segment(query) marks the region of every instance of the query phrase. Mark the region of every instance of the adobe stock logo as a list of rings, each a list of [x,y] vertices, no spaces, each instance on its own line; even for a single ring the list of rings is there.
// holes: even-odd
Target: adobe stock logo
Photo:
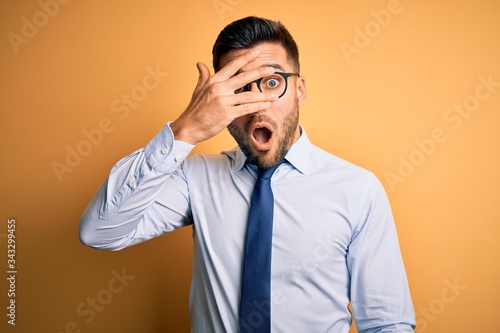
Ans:
[[[392,192],[396,190],[396,185],[402,183],[416,172],[417,168],[421,167],[429,157],[435,153],[439,145],[445,142],[449,138],[447,133],[452,132],[441,127],[437,127],[430,131],[429,137],[414,140],[414,149],[407,154],[398,156],[398,165],[395,172],[389,171],[385,172],[384,176]],[[459,103],[455,103],[441,114],[444,122],[449,125],[452,131],[456,131],[461,128],[464,121],[472,116],[479,108],[482,102],[490,98],[500,85],[500,81],[494,81],[492,73],[487,76],[478,76],[479,83],[475,86],[473,93],[467,96]]]
[[[147,97],[149,92],[157,88],[170,73],[161,71],[160,65],[156,65],[156,69],[148,65],[145,69],[147,73],[143,78],[141,83],[132,87],[129,93],[122,93],[120,97],[113,100],[110,105],[111,110],[118,120],[110,117],[105,117],[100,120],[95,128],[88,129],[84,129],[80,132],[84,138],[74,145],[65,145],[66,155],[64,161],[52,161],[51,166],[59,182],[63,182],[63,177],[66,173],[70,173],[83,162],[84,158],[88,156],[93,152],[94,148],[100,145],[104,140],[105,136],[113,132],[116,128],[116,122],[126,119],[130,114],[132,110],[137,108]]]
[[[110,272],[113,277],[109,279],[106,287],[99,290],[95,295],[95,297],[89,296],[83,301],[77,305],[75,311],[78,316],[83,318],[83,320],[87,325],[94,321],[98,314],[104,311],[106,307],[110,305],[117,295],[123,292],[125,288],[129,285],[130,281],[132,281],[137,277],[127,274],[124,266],[120,272],[114,269]],[[71,320],[65,323],[63,331],[58,331],[55,333],[82,333],[82,327],[77,321]]]
[[[456,301],[457,299],[468,287],[459,283],[457,277],[451,283],[448,279],[444,280],[445,287],[441,291],[439,296],[430,301],[426,307],[420,307],[416,316],[416,328],[415,332],[418,333],[424,332],[429,326],[429,324],[437,320],[438,316],[442,315],[445,311],[447,307]]]
[[[20,44],[27,44],[31,40],[38,35],[39,29],[43,28],[49,23],[50,19],[55,17],[59,13],[60,5],[68,4],[71,0],[39,0],[37,3],[40,9],[32,15],[31,20],[24,15],[21,19],[22,23],[20,35],[13,32],[8,32],[7,37],[16,55],[19,51]]]
[[[242,0],[214,0],[213,3],[214,8],[221,21],[224,19],[225,12],[232,11],[244,1]]]
[[[392,21],[394,16],[400,14],[404,8],[400,1],[401,0],[389,0],[386,9],[382,9],[378,11],[373,10],[369,13],[372,19],[365,23],[363,27],[355,26],[354,29],[355,34],[353,38],[352,44],[345,42],[341,42],[339,45],[341,51],[347,62],[351,64],[353,55],[360,54],[362,50],[366,48],[371,44],[372,40],[378,36],[383,30],[389,26]]]

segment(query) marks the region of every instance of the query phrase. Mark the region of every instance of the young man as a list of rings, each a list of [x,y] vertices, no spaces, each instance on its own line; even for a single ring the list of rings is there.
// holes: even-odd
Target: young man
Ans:
[[[306,82],[300,71],[298,49],[291,35],[281,23],[253,16],[229,24],[220,34],[213,48],[214,76],[204,63],[198,63],[199,78],[190,103],[178,119],[167,124],[145,147],[118,162],[82,216],[79,237],[84,244],[100,249],[119,250],[184,226],[192,225],[194,229],[194,263],[190,307],[192,332],[320,332],[347,333],[351,324],[350,301],[359,332],[412,332],[415,325],[414,313],[391,210],[383,187],[373,174],[311,145],[304,129],[298,124],[299,108],[306,100]],[[188,155],[197,143],[209,139],[227,127],[240,146],[219,155]],[[271,169],[275,170],[258,192],[268,196],[261,204],[251,199],[257,175]],[[261,215],[254,219],[252,210],[260,211]]]

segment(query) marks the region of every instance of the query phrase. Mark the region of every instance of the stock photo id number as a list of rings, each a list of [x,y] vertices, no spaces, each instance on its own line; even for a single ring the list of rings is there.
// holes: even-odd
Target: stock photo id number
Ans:
[[[8,219],[7,222],[7,271],[6,270],[8,284],[8,288],[7,293],[8,301],[7,312],[8,324],[12,325],[16,325],[16,278],[17,274],[16,257],[16,219]]]

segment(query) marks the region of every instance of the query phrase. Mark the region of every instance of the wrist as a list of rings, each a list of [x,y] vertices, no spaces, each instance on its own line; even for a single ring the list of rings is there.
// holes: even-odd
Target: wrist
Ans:
[[[196,146],[197,142],[193,136],[189,135],[189,131],[185,129],[182,125],[178,119],[170,124],[170,128],[174,136],[174,140],[182,141]]]

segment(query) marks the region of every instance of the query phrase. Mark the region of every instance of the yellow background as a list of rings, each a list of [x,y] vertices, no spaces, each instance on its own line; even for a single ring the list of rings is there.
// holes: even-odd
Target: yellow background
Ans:
[[[191,230],[187,228],[119,252],[100,252],[80,245],[77,235],[79,216],[115,162],[148,142],[167,121],[175,119],[188,102],[197,79],[196,61],[211,64],[211,47],[220,30],[231,21],[251,14],[282,20],[295,37],[301,52],[302,73],[307,79],[308,101],[301,111],[301,120],[314,144],[374,172],[383,182],[392,204],[420,328],[418,332],[438,333],[449,332],[499,332],[497,318],[500,307],[499,231],[500,175],[500,2],[495,0],[443,1],[417,0],[325,1],[206,0],[194,1],[75,1],[50,7],[52,16],[43,13],[40,1],[6,1],[0,3],[1,134],[0,241],[0,332],[124,332],[188,332],[188,297],[191,269]],[[7,325],[7,220],[15,217],[17,243],[16,326]],[[157,67],[168,75],[127,114],[113,112],[112,103],[124,94],[139,93],[145,75]],[[196,152],[217,152],[235,145],[228,133],[224,133],[196,147]],[[108,133],[89,147],[83,131],[93,132],[104,119],[108,119]],[[119,286],[113,274],[124,270],[131,280],[116,293],[109,292],[109,283]],[[106,303],[91,317],[76,310],[91,309],[86,302],[97,297]],[[451,119],[454,104],[471,103],[466,117]],[[68,149],[79,149],[87,154],[68,167],[66,161]],[[429,144],[434,129],[441,131],[440,142]],[[497,82],[489,90],[481,84],[480,78]],[[39,24],[36,33],[24,27],[28,22]],[[67,165],[58,178],[53,165]],[[400,166],[411,159],[416,167]],[[392,9],[391,19],[380,14]]]

